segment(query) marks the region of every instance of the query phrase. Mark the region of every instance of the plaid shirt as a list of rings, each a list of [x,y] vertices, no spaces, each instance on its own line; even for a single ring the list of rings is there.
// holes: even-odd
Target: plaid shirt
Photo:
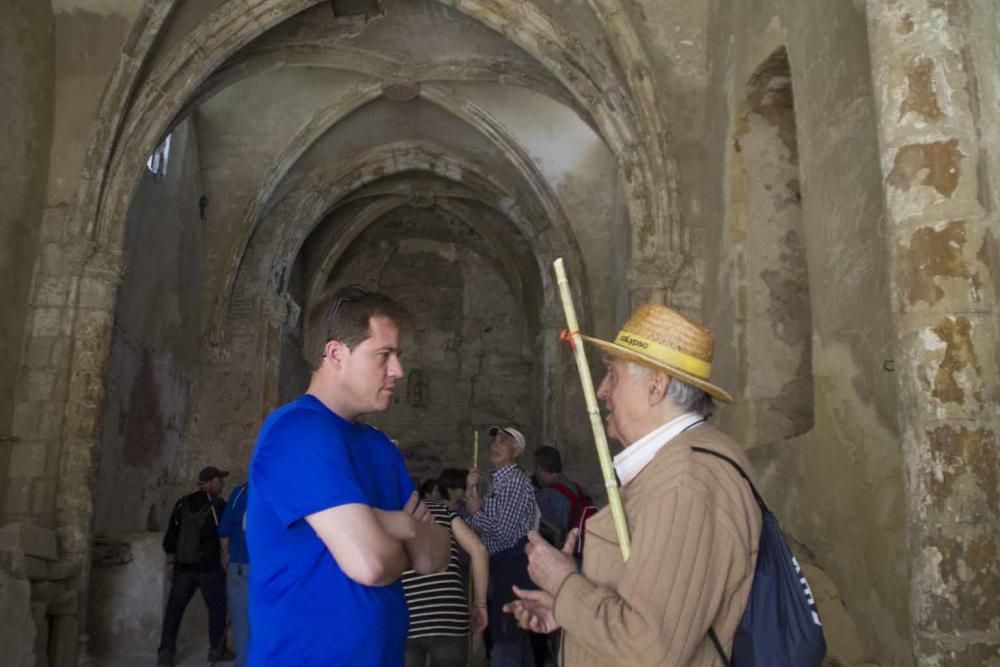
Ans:
[[[540,515],[536,501],[533,487],[529,478],[522,470],[512,463],[493,472],[490,485],[482,509],[470,518],[468,522],[480,535],[491,556],[514,546],[527,535],[528,531],[537,529]]]

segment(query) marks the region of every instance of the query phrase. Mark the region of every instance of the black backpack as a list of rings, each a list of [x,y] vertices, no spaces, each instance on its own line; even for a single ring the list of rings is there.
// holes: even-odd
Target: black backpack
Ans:
[[[762,512],[762,523],[757,562],[747,605],[734,637],[732,657],[728,659],[713,628],[709,628],[709,636],[724,664],[739,667],[819,667],[826,653],[826,645],[818,610],[808,584],[788,546],[776,517],[769,510],[750,479],[737,463],[725,455],[704,448],[692,447],[694,451],[717,457],[732,465],[748,483]]]
[[[213,501],[210,497],[207,503],[197,511],[192,511],[183,498],[178,506],[176,520],[178,524],[178,531],[175,550],[175,563],[183,565],[193,565],[201,563],[205,555],[202,549],[202,532],[209,517],[212,516],[217,527],[218,523]]]

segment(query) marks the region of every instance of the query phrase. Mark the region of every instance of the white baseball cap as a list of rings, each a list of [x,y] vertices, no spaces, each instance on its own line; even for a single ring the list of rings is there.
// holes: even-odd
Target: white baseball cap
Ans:
[[[502,432],[512,437],[515,441],[519,452],[523,452],[526,448],[526,440],[523,434],[517,429],[510,426],[505,427],[493,426],[488,431],[491,436],[495,436],[498,432]]]

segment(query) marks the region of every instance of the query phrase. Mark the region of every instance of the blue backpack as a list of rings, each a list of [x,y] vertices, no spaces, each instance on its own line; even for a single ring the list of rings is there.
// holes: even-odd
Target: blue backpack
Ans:
[[[816,604],[808,584],[788,546],[775,515],[769,510],[749,478],[736,462],[724,455],[704,448],[692,447],[694,451],[717,457],[732,465],[749,484],[762,513],[762,523],[757,561],[747,605],[734,637],[732,657],[728,659],[713,628],[709,628],[709,635],[724,664],[736,667],[819,667],[826,653],[826,644]]]

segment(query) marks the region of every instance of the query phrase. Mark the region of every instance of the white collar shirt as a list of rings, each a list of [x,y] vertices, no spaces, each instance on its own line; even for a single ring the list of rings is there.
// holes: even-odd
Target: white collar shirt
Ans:
[[[659,450],[684,431],[705,420],[704,416],[691,412],[687,412],[673,419],[650,432],[626,448],[614,457],[613,462],[620,484],[624,487],[636,477],[653,459]]]

